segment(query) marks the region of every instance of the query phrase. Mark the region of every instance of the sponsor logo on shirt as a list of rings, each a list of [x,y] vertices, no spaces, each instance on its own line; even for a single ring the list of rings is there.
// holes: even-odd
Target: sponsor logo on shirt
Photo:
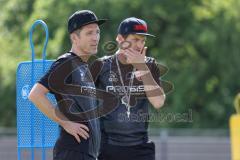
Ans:
[[[124,87],[125,89],[125,90],[129,92],[130,90],[130,92],[139,93],[144,92],[144,87],[143,85],[140,85],[136,86],[130,86],[132,87],[128,86],[106,86],[106,92],[113,92],[124,93]]]

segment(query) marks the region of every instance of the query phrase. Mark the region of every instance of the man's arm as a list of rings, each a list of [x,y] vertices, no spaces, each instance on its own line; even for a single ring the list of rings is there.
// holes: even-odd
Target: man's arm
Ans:
[[[150,103],[157,109],[163,106],[163,105],[165,101],[165,94],[163,90],[154,79],[148,67],[145,62],[145,58],[147,47],[144,47],[142,51],[143,52],[136,52],[131,49],[129,49],[125,50],[127,58],[127,62],[130,64],[131,64],[138,70],[136,76],[138,77],[139,75],[142,80],[144,85],[144,89]]]
[[[165,101],[165,94],[162,88],[154,79],[147,65],[146,64],[142,64],[138,66],[138,70],[140,70],[136,72],[140,75],[136,75],[139,76],[141,79],[143,83],[145,92],[148,99],[153,106],[157,109],[163,106]]]
[[[57,107],[55,108],[52,103],[48,100],[47,95],[47,94],[49,91],[48,89],[39,83],[36,83],[33,87],[28,97],[30,101],[32,101],[38,109],[50,119],[62,126],[68,133],[75,137],[75,138],[80,144],[80,137],[87,139],[89,136],[88,131],[89,131],[88,127],[82,124],[77,123],[69,121],[58,109]]]

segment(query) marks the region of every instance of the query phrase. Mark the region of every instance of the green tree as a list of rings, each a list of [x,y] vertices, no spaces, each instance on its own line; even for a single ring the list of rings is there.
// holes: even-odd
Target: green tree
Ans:
[[[75,11],[81,9],[89,9],[94,11],[98,17],[110,19],[108,23],[101,27],[101,38],[98,57],[106,54],[103,49],[104,42],[115,40],[117,33],[117,28],[121,20],[128,17],[133,16],[146,20],[150,32],[156,34],[157,38],[148,39],[147,44],[149,49],[148,54],[154,57],[161,63],[167,66],[171,70],[161,79],[172,81],[175,87],[174,91],[167,95],[167,100],[165,106],[158,112],[165,113],[184,113],[192,110],[193,122],[189,123],[152,123],[153,126],[162,127],[181,127],[220,128],[228,126],[228,118],[234,111],[232,105],[232,101],[234,97],[239,91],[239,86],[240,76],[238,76],[240,68],[238,66],[240,57],[238,45],[240,41],[240,16],[238,10],[240,3],[238,0],[227,0],[223,1],[215,0],[201,0],[197,1],[179,0],[148,0],[150,1],[136,0],[129,1],[125,0],[105,0],[101,1],[97,0],[51,0],[47,1],[37,0],[1,0],[0,29],[0,46],[1,50],[0,69],[0,98],[1,102],[0,109],[0,125],[5,126],[15,126],[16,109],[15,104],[15,71],[19,62],[30,59],[30,51],[28,35],[28,31],[35,20],[42,19],[46,22],[49,28],[50,36],[47,53],[49,59],[55,58],[69,49],[70,43],[67,31],[67,18]],[[42,47],[44,39],[44,33],[42,29],[36,28],[34,35],[37,57],[40,57]]]

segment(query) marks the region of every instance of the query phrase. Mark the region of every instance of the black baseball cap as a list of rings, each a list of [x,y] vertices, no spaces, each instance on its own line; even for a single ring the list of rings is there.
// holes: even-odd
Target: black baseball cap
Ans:
[[[135,17],[129,17],[131,18],[124,19],[120,24],[118,29],[118,33],[122,35],[135,34],[148,36],[155,37],[154,35],[147,33],[147,25],[145,21],[141,19],[139,19]]]
[[[106,19],[98,19],[97,17],[92,11],[88,10],[81,10],[77,11],[70,16],[68,20],[68,30],[69,34],[83,26],[88,25],[86,24],[97,23],[99,25],[100,25],[106,22]]]

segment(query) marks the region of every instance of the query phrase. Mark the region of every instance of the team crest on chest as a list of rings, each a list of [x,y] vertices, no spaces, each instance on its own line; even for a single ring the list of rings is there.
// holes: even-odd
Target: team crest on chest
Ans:
[[[118,81],[117,74],[115,72],[111,71],[110,70],[109,77],[109,81],[112,82],[117,82]]]

